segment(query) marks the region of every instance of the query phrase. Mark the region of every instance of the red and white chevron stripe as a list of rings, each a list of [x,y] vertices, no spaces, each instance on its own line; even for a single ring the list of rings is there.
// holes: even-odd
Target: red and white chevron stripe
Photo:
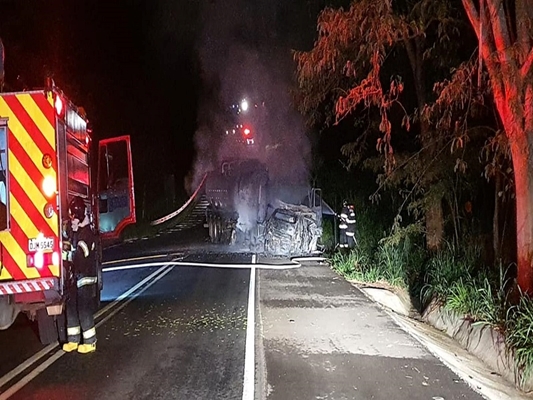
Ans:
[[[56,278],[42,278],[30,280],[10,282],[0,282],[0,295],[4,295],[15,294],[40,291],[55,289]]]

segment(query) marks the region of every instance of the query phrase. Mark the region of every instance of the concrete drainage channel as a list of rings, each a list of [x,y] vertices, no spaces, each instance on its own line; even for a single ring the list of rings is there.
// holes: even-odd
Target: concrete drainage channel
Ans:
[[[407,297],[386,288],[350,282],[360,290],[371,300],[377,303],[395,320],[398,325],[416,339],[474,389],[483,396],[491,400],[532,399],[531,392],[533,388],[533,378],[521,383],[512,356],[506,349],[503,335],[488,325],[478,325],[439,306],[431,304],[421,316],[415,311]]]

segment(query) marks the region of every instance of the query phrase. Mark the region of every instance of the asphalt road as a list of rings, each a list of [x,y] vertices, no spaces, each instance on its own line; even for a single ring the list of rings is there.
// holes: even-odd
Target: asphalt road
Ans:
[[[131,299],[130,303],[97,327],[98,340],[96,353],[87,355],[66,354],[56,348],[31,368],[57,357],[55,361],[13,395],[12,399],[181,399],[235,399],[242,395],[248,280],[249,274],[246,270],[178,267],[163,268],[149,283],[154,283],[135,298],[125,298],[122,303]],[[113,272],[113,281],[120,281],[116,286],[107,284],[104,296],[112,300],[126,286],[119,272]],[[128,273],[135,276],[134,281],[140,281],[146,275],[154,273],[158,269],[150,268]],[[96,320],[101,321],[120,307],[120,304]],[[25,340],[21,338],[12,348],[24,347]],[[10,368],[1,361],[3,374]]]
[[[387,314],[326,266],[306,262],[299,268],[258,269],[252,277],[249,264],[243,268],[208,268],[169,264],[173,260],[189,262],[243,263],[258,262],[280,263],[284,260],[265,260],[237,249],[223,254],[224,247],[205,244],[204,232],[196,230],[174,233],[111,248],[105,253],[106,269],[102,308],[97,314],[97,352],[89,355],[67,354],[54,345],[42,347],[26,318],[21,316],[13,327],[0,333],[0,399],[185,399],[281,399],[428,399],[432,400],[481,399],[478,395],[408,334],[399,328]],[[133,263],[145,265],[140,268],[119,269]],[[249,299],[249,286],[253,283],[255,296]],[[248,324],[249,318],[255,318],[255,324]]]
[[[301,268],[279,271],[264,270],[259,272],[257,288],[259,298],[260,332],[257,349],[260,368],[258,368],[258,398],[272,400],[309,399],[407,400],[412,399],[445,400],[462,399],[477,400],[482,398],[392,320],[389,315],[363,295],[360,291],[338,276],[328,267],[314,263]]]

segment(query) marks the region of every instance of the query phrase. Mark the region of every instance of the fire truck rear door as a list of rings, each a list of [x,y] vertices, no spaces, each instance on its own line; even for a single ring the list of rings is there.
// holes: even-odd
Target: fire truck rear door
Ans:
[[[99,144],[97,187],[97,197],[98,226],[102,239],[118,239],[122,230],[128,225],[136,222],[132,160],[130,139],[128,135],[102,140]]]

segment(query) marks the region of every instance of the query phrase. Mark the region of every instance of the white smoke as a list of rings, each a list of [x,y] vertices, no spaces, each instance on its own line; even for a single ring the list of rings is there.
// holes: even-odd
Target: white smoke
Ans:
[[[200,99],[197,131],[195,135],[196,161],[186,183],[189,190],[194,190],[206,172],[218,168],[225,158],[257,158],[265,163],[269,169],[271,182],[278,183],[295,188],[308,186],[309,176],[309,162],[311,148],[303,120],[291,105],[290,84],[293,71],[290,49],[278,49],[274,40],[276,24],[275,17],[275,1],[251,3],[245,0],[233,0],[229,2],[205,2],[203,9],[203,31],[198,46],[203,74],[204,92]],[[264,122],[255,137],[256,146],[238,145],[223,134],[227,116],[225,109],[245,97],[255,102],[265,105]],[[301,193],[292,193],[294,197],[301,197]]]

